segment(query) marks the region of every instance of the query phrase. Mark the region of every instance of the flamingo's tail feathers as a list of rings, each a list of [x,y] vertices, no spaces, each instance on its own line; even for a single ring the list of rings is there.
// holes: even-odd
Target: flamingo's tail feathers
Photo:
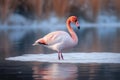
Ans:
[[[44,39],[39,39],[36,41],[35,42],[33,45],[33,46],[43,44],[43,45],[47,45]]]
[[[40,44],[47,45],[47,44],[44,39],[41,39],[37,42]]]

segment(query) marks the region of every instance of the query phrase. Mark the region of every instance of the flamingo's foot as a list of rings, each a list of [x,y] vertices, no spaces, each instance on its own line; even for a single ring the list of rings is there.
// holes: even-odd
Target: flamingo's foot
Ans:
[[[60,59],[64,60],[64,58],[61,52],[59,52],[58,55],[58,60],[62,60]]]

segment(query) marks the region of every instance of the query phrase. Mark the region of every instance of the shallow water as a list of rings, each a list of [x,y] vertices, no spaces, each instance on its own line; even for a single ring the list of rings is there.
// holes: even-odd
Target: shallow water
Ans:
[[[82,26],[80,31],[79,31],[75,29],[79,38],[79,44],[75,47],[71,49],[64,51],[64,53],[75,53],[76,57],[71,56],[68,54],[64,54],[65,59],[69,59],[74,58],[75,60],[74,64],[73,62],[72,64],[73,60],[68,63],[68,62],[63,63],[64,61],[60,63],[58,62],[57,58],[57,54],[54,55],[55,51],[50,50],[42,46],[37,46],[33,47],[32,45],[36,39],[37,39],[43,36],[49,32],[51,31],[45,32],[40,29],[27,29],[27,30],[23,28],[19,29],[15,28],[16,29],[0,30],[0,76],[0,80],[120,80],[120,65],[118,56],[116,56],[116,54],[120,54],[120,35],[119,37],[120,31],[120,27],[104,27],[100,28],[94,27],[82,28]],[[22,60],[24,61],[16,60],[17,61],[4,60],[7,58],[12,58],[20,56],[27,55],[26,59],[30,59],[32,58],[27,58],[31,55],[47,55],[45,56],[44,56],[43,60],[47,58],[46,56],[50,56],[50,52],[53,58],[54,56],[54,61],[48,63],[48,61],[42,62],[39,57],[38,61],[33,60],[29,61]],[[83,58],[78,60],[86,61],[84,60],[87,57],[83,54],[80,54],[78,57],[76,54],[78,53],[82,53],[82,52],[87,53],[88,53],[87,58],[88,61],[93,60],[90,58],[99,58],[102,60],[104,58],[103,62],[95,62],[98,60],[94,59],[95,63],[87,63],[83,62],[79,63],[76,62],[78,58]],[[95,52],[99,53],[97,57],[93,56],[90,55],[93,55],[89,52]],[[115,56],[108,56],[109,54],[102,55],[102,53],[106,53],[104,52],[113,53],[111,54]],[[35,59],[37,58],[33,58],[31,59]],[[100,53],[100,57],[99,56]]]
[[[98,63],[87,64],[83,63],[83,64],[61,63],[50,63],[34,62],[26,62],[10,61],[6,61],[4,62],[0,62],[0,80],[120,80],[120,64],[96,64]]]

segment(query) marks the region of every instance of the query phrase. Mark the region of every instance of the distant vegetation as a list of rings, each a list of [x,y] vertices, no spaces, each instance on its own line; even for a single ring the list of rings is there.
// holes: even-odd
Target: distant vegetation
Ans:
[[[7,17],[11,15],[9,14],[16,13],[20,14],[26,17],[27,18],[35,19],[39,19],[44,17],[48,17],[51,13],[55,13],[57,15],[55,16],[62,17],[66,17],[70,15],[75,15],[87,20],[91,21],[95,21],[96,17],[97,17],[98,13],[103,12],[105,12],[109,14],[113,14],[118,16],[119,18],[120,14],[120,0],[0,0],[0,18],[2,22],[6,21]]]

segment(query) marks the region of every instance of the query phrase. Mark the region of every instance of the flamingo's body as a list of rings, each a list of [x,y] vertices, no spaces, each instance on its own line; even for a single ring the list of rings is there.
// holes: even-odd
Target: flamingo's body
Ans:
[[[79,23],[78,25],[77,17],[76,16],[72,16],[68,18],[66,24],[67,22],[67,27],[70,34],[70,36],[67,32],[63,31],[55,31],[48,34],[42,38],[41,38],[36,41],[35,42],[33,45],[43,44],[44,45],[53,50],[59,51],[58,52],[58,59],[62,58],[63,60],[63,56],[61,52],[64,48],[65,49],[73,47],[78,43],[78,39],[77,36],[71,27],[70,24],[72,22],[76,23],[76,25],[79,29]]]

